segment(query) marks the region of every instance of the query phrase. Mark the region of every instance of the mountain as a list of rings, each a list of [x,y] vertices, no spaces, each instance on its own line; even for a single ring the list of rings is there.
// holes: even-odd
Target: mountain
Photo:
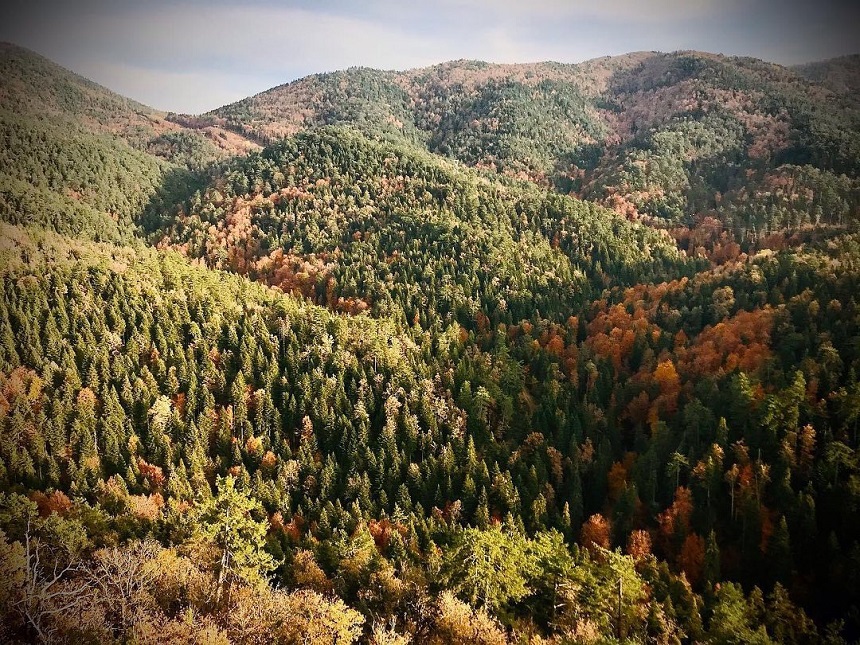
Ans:
[[[603,59],[579,66],[549,63],[524,65],[493,65],[477,61],[459,61],[401,73],[359,68],[308,77],[219,109],[201,117],[267,141],[311,127],[326,125],[350,125],[369,135],[415,144],[474,165],[496,165],[511,172],[528,171],[533,173],[547,171],[562,153],[568,153],[604,133],[595,100],[611,72],[634,64],[643,55],[632,55],[615,59]]]
[[[421,147],[477,167],[486,167],[599,201],[621,212],[690,224],[698,215],[711,214],[728,226],[757,233],[826,214],[841,223],[842,210],[857,215],[856,185],[842,178],[857,176],[859,111],[849,85],[834,90],[828,79],[842,70],[849,80],[857,59],[833,60],[830,72],[795,71],[761,61],[691,52],[643,53],[594,60],[578,65],[555,64],[497,65],[465,60],[401,73],[362,69],[312,76],[213,111],[202,118],[266,142],[320,125],[349,125],[366,134]],[[800,195],[809,192],[840,202],[809,205]]]
[[[308,77],[200,116],[161,113],[122,97],[25,50],[0,46],[0,620],[2,642],[433,643],[579,642],[846,643],[860,635],[860,451],[860,302],[860,156],[854,56],[795,68],[697,52],[641,52],[576,64],[495,65],[462,60],[405,72],[354,69]]]
[[[795,66],[794,70],[803,77],[825,86],[835,94],[856,102],[858,89],[860,91],[860,55],[855,55],[840,57],[832,59]]]
[[[259,147],[236,135],[214,128],[193,131],[167,121],[164,114],[125,98],[72,73],[31,52],[8,44],[1,44],[0,53],[0,205],[4,219],[20,223],[37,222],[64,233],[85,234],[100,240],[128,240],[133,233],[134,221],[160,186],[184,169],[202,167],[226,155],[244,152]]]

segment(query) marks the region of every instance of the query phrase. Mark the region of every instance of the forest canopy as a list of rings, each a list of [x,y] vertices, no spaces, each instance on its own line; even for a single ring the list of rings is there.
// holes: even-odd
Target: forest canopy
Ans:
[[[2,47],[0,79],[14,89],[0,98],[0,640],[11,642],[224,643],[840,643],[860,636],[860,463],[857,452],[860,417],[860,259],[857,104],[832,68],[787,69],[759,61],[692,53],[630,55],[576,65],[495,66],[466,60],[404,73],[359,69],[314,76],[200,116],[163,114],[121,98],[22,49]]]

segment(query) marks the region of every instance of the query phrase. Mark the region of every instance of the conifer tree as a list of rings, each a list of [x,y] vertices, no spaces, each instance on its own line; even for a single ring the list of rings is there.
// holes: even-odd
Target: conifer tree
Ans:
[[[238,582],[254,585],[264,584],[267,576],[276,566],[274,558],[263,549],[267,528],[267,521],[257,518],[264,515],[260,503],[250,498],[246,492],[237,489],[235,478],[228,476],[218,480],[218,489],[216,495],[199,503],[196,513],[199,530],[199,536],[216,547],[218,558],[212,565],[215,577],[214,598],[216,605],[229,600],[230,589]]]

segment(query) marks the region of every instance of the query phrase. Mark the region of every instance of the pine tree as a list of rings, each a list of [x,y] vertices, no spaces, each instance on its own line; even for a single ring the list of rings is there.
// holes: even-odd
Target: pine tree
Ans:
[[[703,579],[707,589],[720,581],[720,552],[715,533],[713,530],[709,534],[706,543],[703,571]]]
[[[772,576],[775,581],[786,585],[790,580],[792,565],[792,555],[791,550],[789,528],[785,517],[783,515],[780,519],[776,529],[770,539],[767,551]]]
[[[216,577],[215,588],[215,601],[218,605],[223,600],[229,602],[230,588],[239,581],[253,585],[264,584],[267,574],[277,566],[274,558],[263,550],[267,528],[267,522],[254,516],[266,517],[259,501],[252,500],[246,492],[237,489],[235,479],[229,476],[218,480],[218,491],[215,496],[200,503],[197,512],[200,536],[217,547],[219,558],[214,564],[213,570]]]
[[[497,524],[488,529],[466,529],[457,546],[448,553],[445,566],[445,579],[448,587],[475,607],[483,607],[490,611],[496,610],[510,602],[524,597],[529,591],[526,575],[530,567],[530,558],[527,552],[524,538],[516,533],[504,531]]]

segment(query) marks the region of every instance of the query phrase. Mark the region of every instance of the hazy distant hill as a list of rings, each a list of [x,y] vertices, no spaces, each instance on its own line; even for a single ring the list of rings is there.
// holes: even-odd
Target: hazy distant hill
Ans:
[[[802,76],[812,81],[824,85],[837,94],[846,96],[856,103],[860,98],[858,94],[860,90],[860,54],[857,54],[795,66],[793,69]]]

